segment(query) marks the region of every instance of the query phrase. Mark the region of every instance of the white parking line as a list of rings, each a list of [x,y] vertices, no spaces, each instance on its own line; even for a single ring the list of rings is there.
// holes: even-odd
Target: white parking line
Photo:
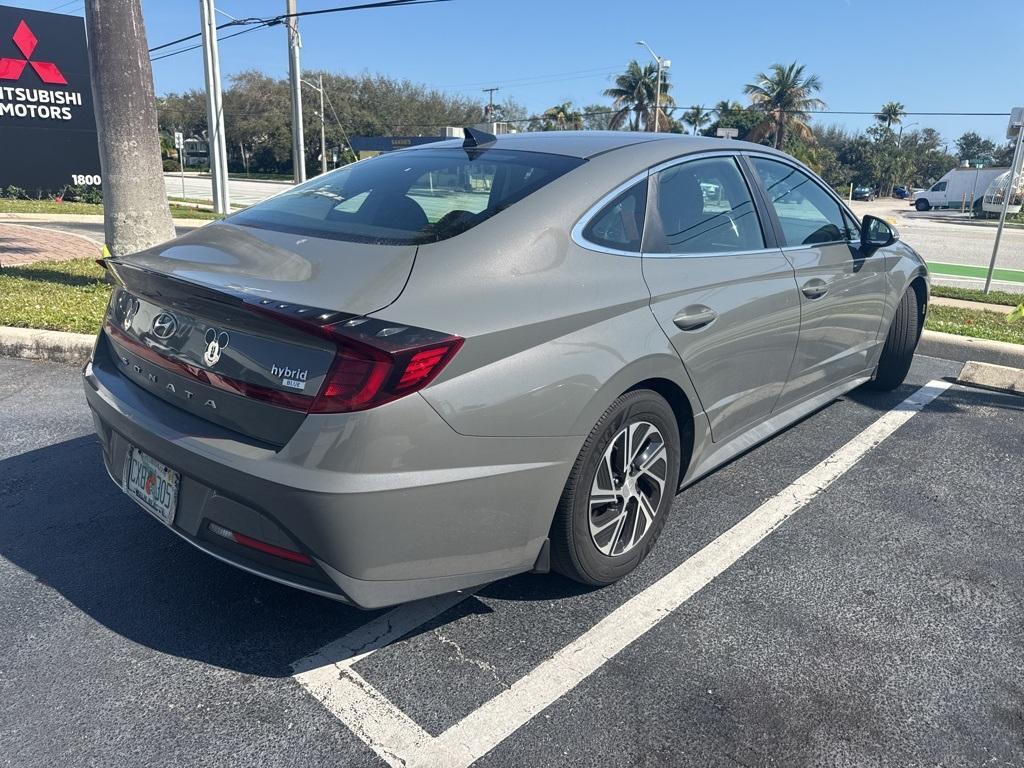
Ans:
[[[870,426],[661,579],[636,595],[514,684],[438,736],[432,737],[350,668],[353,663],[431,619],[469,595],[463,593],[399,607],[295,665],[296,679],[391,766],[422,766],[426,768],[467,768],[602,666],[609,659],[649,631],[853,467],[864,456],[949,387],[949,382],[933,380],[874,422]]]

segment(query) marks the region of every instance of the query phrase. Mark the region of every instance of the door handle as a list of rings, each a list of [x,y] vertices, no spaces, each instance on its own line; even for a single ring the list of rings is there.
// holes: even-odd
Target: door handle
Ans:
[[[818,278],[814,278],[804,283],[800,290],[808,299],[817,299],[827,295],[829,288],[826,282]]]
[[[673,319],[673,323],[679,328],[684,331],[693,331],[701,329],[711,324],[717,317],[717,313],[709,307],[702,305],[692,305],[685,308],[677,315]]]

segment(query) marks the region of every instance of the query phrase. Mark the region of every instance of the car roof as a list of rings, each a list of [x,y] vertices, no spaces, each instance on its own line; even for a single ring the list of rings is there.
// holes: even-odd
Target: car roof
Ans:
[[[687,136],[678,134],[628,131],[532,131],[512,134],[499,134],[494,142],[486,144],[480,147],[558,154],[586,159],[626,147],[655,142],[664,148],[666,156],[719,149],[773,151],[763,145],[734,140],[700,136]],[[421,151],[436,148],[463,147],[463,138],[418,145],[401,151]]]

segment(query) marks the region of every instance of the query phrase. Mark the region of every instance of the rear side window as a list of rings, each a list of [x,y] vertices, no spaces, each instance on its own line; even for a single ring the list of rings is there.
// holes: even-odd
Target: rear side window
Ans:
[[[848,240],[847,222],[844,218],[839,203],[809,176],[793,166],[764,158],[754,157],[752,161],[768,194],[769,200],[777,215],[787,246],[814,245]]]
[[[466,232],[586,161],[578,157],[495,149],[426,149],[396,152],[363,161],[313,179],[286,192],[231,216],[230,223],[311,236],[368,243],[403,245],[435,242]]]
[[[584,239],[591,243],[619,251],[639,252],[643,233],[647,194],[647,180],[644,179],[616,197],[592,218],[582,233]]]
[[[653,199],[644,247],[646,253],[707,254],[763,249],[764,245],[762,230],[749,190],[734,160],[728,156],[685,162],[658,172],[652,186]]]

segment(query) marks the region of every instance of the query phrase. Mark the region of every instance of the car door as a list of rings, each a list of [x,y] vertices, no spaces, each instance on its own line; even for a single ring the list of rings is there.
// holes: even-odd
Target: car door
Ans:
[[[929,190],[927,196],[930,205],[934,207],[944,207],[947,203],[947,193],[948,181],[940,181],[933,185]]]
[[[676,161],[651,170],[642,257],[644,277],[651,292],[651,308],[678,353],[708,417],[714,442],[724,441],[769,415],[784,386],[797,344],[800,305],[791,264],[776,246],[773,231],[764,232],[753,192],[736,156],[727,153]]]
[[[800,332],[792,369],[775,410],[780,410],[848,380],[868,373],[875,358],[885,294],[885,258],[861,250],[856,220],[826,188],[808,173],[786,160],[753,155],[749,159],[759,178],[782,249],[794,268],[801,310]]]

